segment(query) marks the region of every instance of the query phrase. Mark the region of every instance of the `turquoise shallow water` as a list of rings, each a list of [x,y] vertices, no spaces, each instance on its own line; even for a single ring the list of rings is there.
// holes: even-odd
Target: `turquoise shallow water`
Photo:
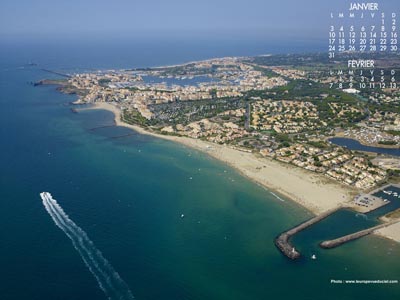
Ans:
[[[397,299],[400,295],[400,285],[347,285],[331,284],[330,279],[400,279],[400,245],[374,236],[364,238],[333,250],[320,250],[317,245],[321,240],[334,237],[374,224],[374,220],[367,220],[347,211],[342,211],[314,227],[299,234],[293,241],[305,257],[298,262],[289,261],[278,252],[273,243],[274,236],[311,216],[308,212],[289,201],[281,202],[267,191],[237,174],[234,170],[194,150],[166,141],[140,135],[117,139],[110,138],[131,132],[124,128],[89,129],[112,123],[112,115],[105,111],[85,111],[74,115],[66,105],[73,97],[59,94],[53,87],[34,87],[27,82],[50,76],[35,68],[19,69],[14,65],[4,67],[0,73],[1,104],[0,121],[1,154],[0,159],[0,234],[2,243],[0,249],[0,299],[105,299],[104,294],[65,234],[55,225],[43,206],[38,193],[49,190],[72,220],[86,232],[95,245],[128,285],[136,299],[265,299],[269,298],[294,299]],[[318,258],[315,262],[309,258],[314,252]]]

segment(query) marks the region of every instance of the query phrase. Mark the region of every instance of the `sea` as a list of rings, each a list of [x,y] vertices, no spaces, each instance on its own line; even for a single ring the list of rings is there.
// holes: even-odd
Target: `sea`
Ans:
[[[60,78],[42,69],[71,73],[109,69],[144,67],[173,64],[212,57],[302,51],[285,45],[271,47],[267,41],[243,44],[235,40],[226,44],[164,41],[137,41],[130,43],[103,41],[25,42],[4,43],[0,49],[0,267],[0,300],[85,300],[90,299],[191,300],[332,299],[400,299],[400,283],[357,283],[356,280],[400,280],[400,244],[377,236],[369,236],[330,250],[321,250],[318,245],[323,240],[334,238],[377,223],[376,217],[342,210],[294,237],[293,244],[303,255],[299,261],[292,261],[283,256],[274,245],[274,238],[282,232],[312,216],[306,209],[283,197],[276,197],[273,193],[238,174],[235,170],[203,153],[172,142],[138,134],[126,128],[103,126],[113,125],[113,114],[100,110],[84,110],[72,114],[69,104],[77,96],[60,94],[54,86],[32,86],[33,82],[47,78]],[[42,200],[40,192],[51,192],[52,200]]]

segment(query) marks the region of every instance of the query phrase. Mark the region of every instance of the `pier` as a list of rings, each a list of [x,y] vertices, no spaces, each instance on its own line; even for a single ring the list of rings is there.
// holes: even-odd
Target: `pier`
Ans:
[[[296,250],[290,242],[289,239],[299,232],[305,229],[326,218],[330,215],[343,208],[342,206],[334,209],[325,212],[309,220],[304,222],[285,232],[284,232],[275,239],[275,244],[277,247],[284,255],[293,260],[300,258],[301,253]]]
[[[390,222],[382,224],[366,229],[350,234],[341,237],[336,239],[324,241],[325,242],[320,243],[320,247],[325,249],[329,249],[334,248],[343,244],[354,240],[370,234],[377,230],[391,225],[396,223],[400,221],[400,220],[395,220]]]
[[[369,192],[368,194],[372,194],[371,195],[387,189],[388,188],[392,186],[396,188],[400,188],[400,184],[390,183],[388,184],[387,184],[383,186],[377,188]]]
[[[111,137],[108,139],[117,139],[133,136],[138,134],[135,132],[133,133],[127,134],[116,136]]]
[[[116,127],[116,124],[112,124],[114,125],[104,125],[95,127],[88,129],[91,131],[96,131],[94,130],[105,128]]]
[[[42,69],[44,68],[40,69],[45,72],[52,73],[50,74],[55,74],[63,77],[70,78],[73,76],[66,74],[51,70],[47,69]]]

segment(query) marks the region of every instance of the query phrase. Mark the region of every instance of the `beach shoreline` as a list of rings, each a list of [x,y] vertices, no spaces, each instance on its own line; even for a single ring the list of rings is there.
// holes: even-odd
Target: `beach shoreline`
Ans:
[[[139,126],[125,123],[121,119],[121,109],[114,104],[102,102],[93,103],[93,106],[85,109],[98,109],[110,111],[114,114],[115,125],[129,128],[141,134],[147,135],[179,143],[193,149],[198,150],[230,166],[247,178],[267,189],[269,191],[282,196],[302,206],[314,214],[317,215],[332,209],[340,207],[348,207],[358,191],[353,188],[342,185],[320,174],[316,174],[297,168],[293,166],[281,163],[268,158],[256,157],[253,153],[245,152],[230,147],[192,138],[158,134],[146,130]],[[400,224],[398,223],[375,232],[380,236],[400,242]]]

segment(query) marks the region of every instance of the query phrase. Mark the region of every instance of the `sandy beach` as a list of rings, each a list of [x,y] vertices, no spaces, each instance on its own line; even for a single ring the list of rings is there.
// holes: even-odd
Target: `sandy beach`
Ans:
[[[258,157],[251,153],[245,152],[222,145],[195,139],[157,134],[149,132],[138,126],[127,124],[121,121],[121,110],[116,106],[110,103],[96,103],[92,109],[102,109],[114,112],[116,125],[130,128],[140,133],[180,143],[192,148],[205,152],[211,156],[230,165],[245,176],[268,189],[293,201],[303,206],[315,214],[321,213],[339,206],[348,206],[353,198],[358,192],[354,189],[337,183],[322,175],[309,172],[296,167],[278,162],[268,158]],[[382,229],[377,232],[380,235],[400,242],[400,223],[398,223]]]
[[[384,237],[391,239],[395,241],[400,242],[400,222],[397,223],[392,225],[385,228],[383,228],[375,232],[377,234]]]

